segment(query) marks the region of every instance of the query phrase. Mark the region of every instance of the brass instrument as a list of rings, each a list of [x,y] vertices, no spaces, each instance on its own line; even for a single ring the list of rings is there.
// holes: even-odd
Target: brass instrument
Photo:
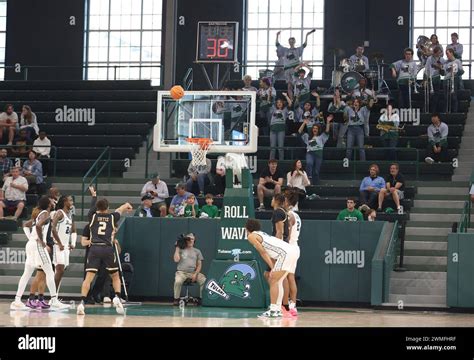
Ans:
[[[424,63],[426,62],[427,58],[433,54],[433,49],[434,47],[431,41],[428,37],[422,35],[417,38],[417,47],[418,49],[417,54],[421,62]]]
[[[380,123],[376,125],[376,127],[377,129],[385,132],[394,131],[399,131],[399,129],[398,127],[391,124],[388,124]]]

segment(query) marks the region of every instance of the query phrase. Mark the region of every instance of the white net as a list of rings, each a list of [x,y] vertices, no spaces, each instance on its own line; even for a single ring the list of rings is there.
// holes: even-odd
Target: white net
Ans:
[[[190,141],[191,149],[192,160],[191,161],[192,165],[198,168],[205,168],[206,166],[206,157],[208,152],[211,145],[211,142],[207,139],[205,139],[209,141]]]

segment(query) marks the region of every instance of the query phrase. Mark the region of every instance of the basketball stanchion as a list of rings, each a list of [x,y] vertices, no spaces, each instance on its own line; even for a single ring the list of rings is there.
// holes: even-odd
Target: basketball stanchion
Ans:
[[[121,275],[121,279],[125,294],[125,298],[126,302],[125,301],[124,305],[130,305],[137,306],[142,305],[142,302],[133,302],[129,301],[128,293],[124,277],[122,266],[118,250],[117,245],[116,247],[114,243],[114,248],[118,263],[119,267],[120,275]]]

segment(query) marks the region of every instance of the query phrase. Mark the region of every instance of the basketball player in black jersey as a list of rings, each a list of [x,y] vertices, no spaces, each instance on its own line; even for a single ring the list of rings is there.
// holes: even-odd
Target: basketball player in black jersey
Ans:
[[[285,207],[284,209],[285,201],[285,196],[282,194],[276,194],[273,198],[271,203],[273,210],[272,216],[271,218],[273,230],[272,235],[273,236],[283,240],[283,241],[288,242],[289,227],[288,222],[288,217]]]
[[[121,283],[118,271],[118,264],[114,249],[114,237],[120,217],[122,213],[132,211],[132,207],[128,202],[122,205],[112,213],[109,212],[109,205],[106,199],[97,200],[96,207],[96,211],[93,215],[88,225],[89,233],[82,236],[90,239],[84,242],[89,247],[86,263],[86,276],[83,282],[81,292],[82,299],[77,309],[77,315],[85,315],[85,308],[84,304],[90,289],[91,284],[102,263],[104,264],[111,277],[115,295],[113,302],[118,314],[124,314],[124,309],[120,299],[121,287]]]
[[[287,212],[285,208],[285,195],[281,194],[275,194],[273,198],[271,204],[273,211],[271,219],[272,223],[272,236],[280,239],[283,241],[288,242],[289,230],[289,220]],[[283,286],[284,292],[282,306],[284,309],[281,310],[284,312],[289,310],[289,285],[288,280],[286,277],[283,282]]]

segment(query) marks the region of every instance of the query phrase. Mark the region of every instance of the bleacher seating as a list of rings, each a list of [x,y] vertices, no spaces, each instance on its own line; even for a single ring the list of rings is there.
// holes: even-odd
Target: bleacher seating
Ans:
[[[90,167],[107,146],[111,147],[111,167],[112,175],[119,176],[125,171],[124,158],[133,159],[139,148],[143,143],[156,121],[156,89],[152,88],[149,81],[65,81],[61,82],[35,81],[5,81],[0,84],[0,96],[3,104],[10,103],[14,105],[16,112],[20,111],[22,104],[29,104],[37,116],[39,127],[47,132],[53,146],[57,147],[56,152],[56,175],[82,176]],[[94,117],[94,127],[86,123],[70,122],[57,122],[56,117],[56,110],[65,107],[76,109],[90,108],[95,110]]]

